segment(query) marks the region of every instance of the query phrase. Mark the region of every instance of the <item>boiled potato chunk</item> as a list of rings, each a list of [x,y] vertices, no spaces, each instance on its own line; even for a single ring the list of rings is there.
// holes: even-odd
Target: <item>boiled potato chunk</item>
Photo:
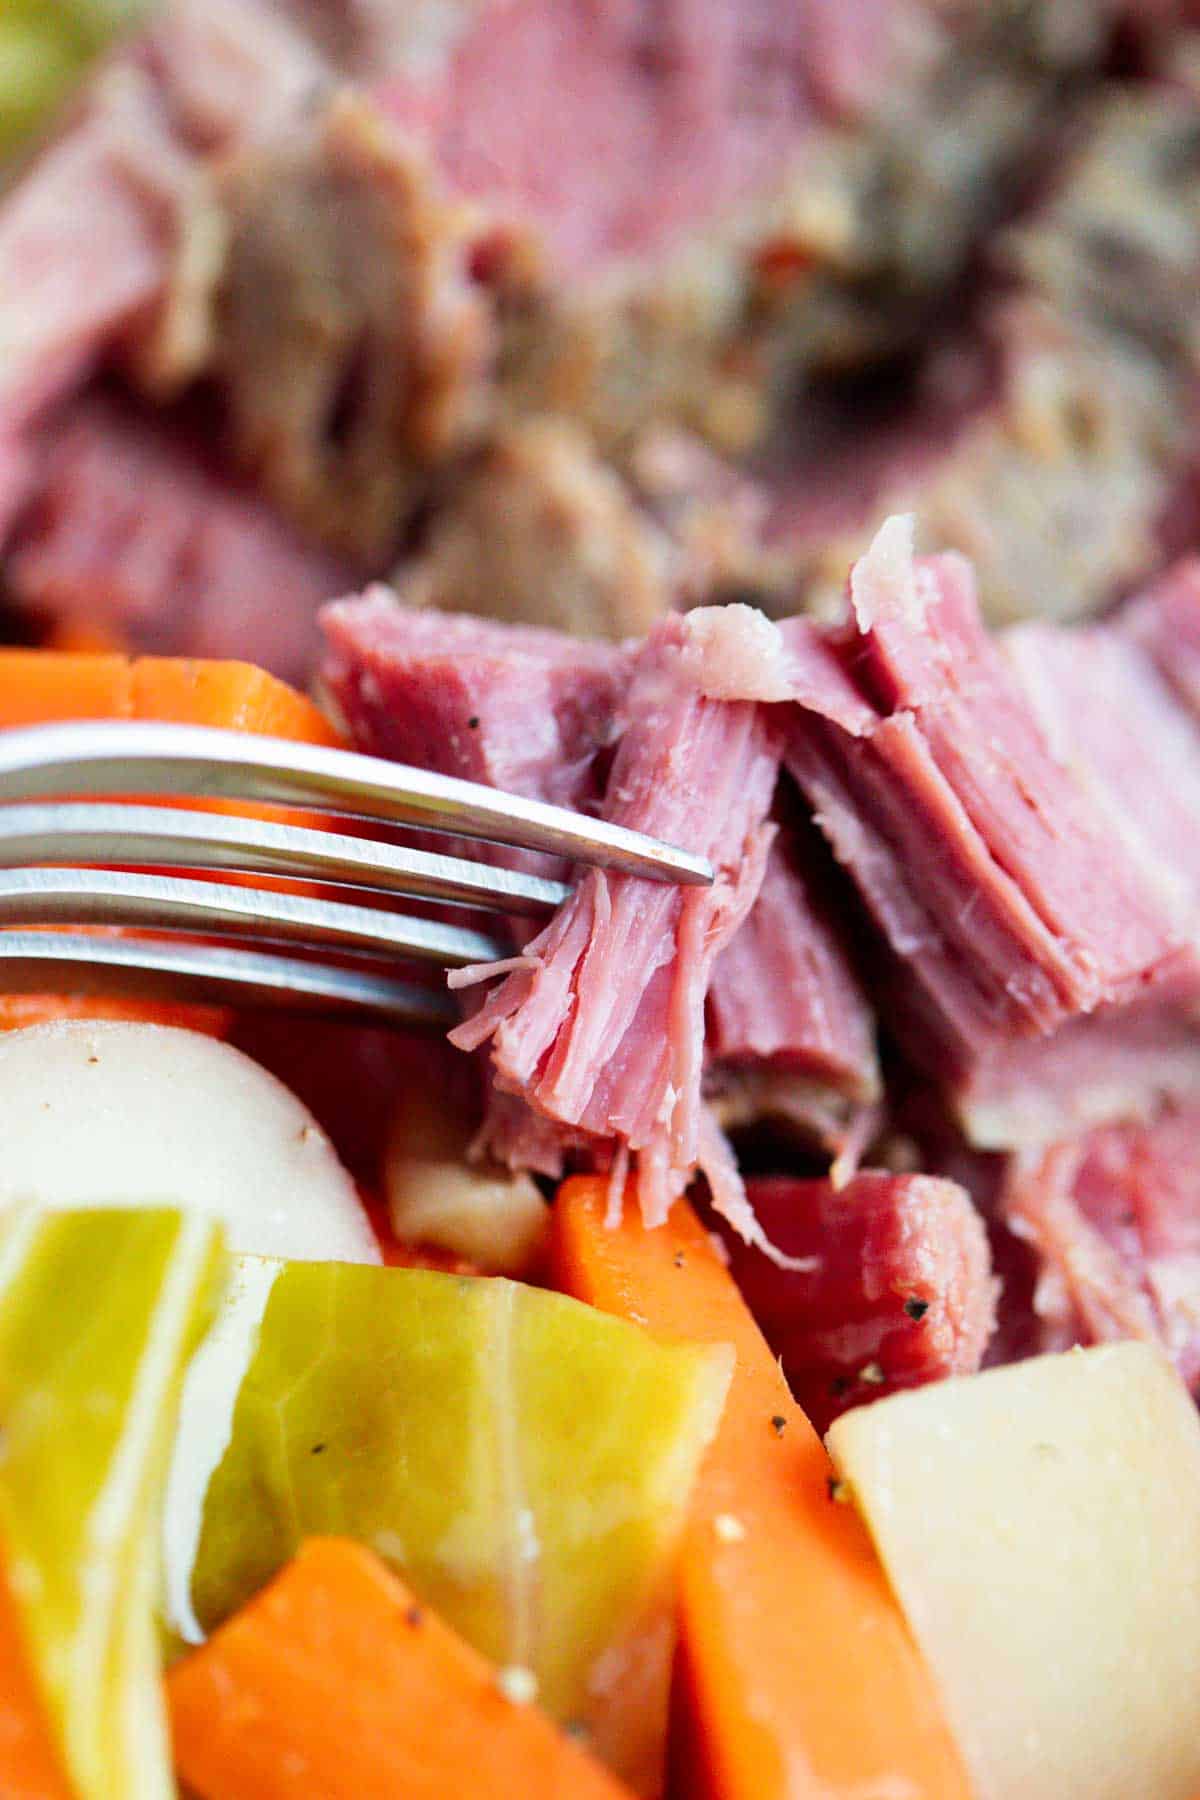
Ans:
[[[353,1184],[312,1115],[278,1080],[236,1049],[198,1033],[171,1027],[109,1021],[62,1021],[4,1034],[0,1041],[0,1207],[27,1200],[57,1208],[170,1205],[218,1218],[233,1250],[298,1259],[379,1261],[379,1251]]]
[[[829,1431],[831,1453],[870,1529],[914,1633],[934,1671],[980,1800],[1190,1800],[1200,1791],[1200,1417],[1177,1376],[1155,1349],[1129,1342],[1049,1356],[889,1398],[845,1415]]]

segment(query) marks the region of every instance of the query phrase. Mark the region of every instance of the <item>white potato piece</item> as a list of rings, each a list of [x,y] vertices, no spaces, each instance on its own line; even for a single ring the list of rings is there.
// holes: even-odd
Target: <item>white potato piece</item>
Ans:
[[[844,1415],[829,1431],[828,1447],[869,1527],[912,1629],[933,1670],[980,1800],[1193,1800],[1200,1787],[1200,1417],[1174,1371],[1151,1346],[1132,1342],[1046,1357],[898,1395]]]
[[[531,1272],[542,1250],[549,1230],[549,1210],[533,1178],[526,1171],[512,1172],[493,1162],[471,1162],[468,1154],[476,1123],[459,1087],[437,1081],[439,1068],[435,1061],[424,1075],[416,1068],[397,1100],[384,1161],[384,1186],[392,1228],[402,1241],[432,1246],[476,1263],[485,1272],[519,1278]]]
[[[379,1261],[378,1247],[352,1181],[311,1114],[279,1081],[239,1051],[207,1036],[172,1027],[110,1021],[62,1021],[0,1035],[0,1207],[27,1199],[51,1207],[174,1205],[222,1219],[231,1250],[305,1260]]]

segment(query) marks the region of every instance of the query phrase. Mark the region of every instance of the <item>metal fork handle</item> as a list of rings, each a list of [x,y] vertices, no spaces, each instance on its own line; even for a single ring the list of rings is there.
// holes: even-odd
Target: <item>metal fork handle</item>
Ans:
[[[106,721],[47,725],[0,732],[0,794],[12,801],[75,794],[145,794],[200,796],[314,807],[539,851],[641,877],[694,885],[710,885],[713,871],[704,859],[612,824],[462,780],[352,752],[212,728],[144,722]]]
[[[367,969],[347,968],[224,946],[97,938],[56,931],[44,933],[0,930],[0,992],[52,991],[209,1002],[251,1007],[287,1007],[325,1014],[364,1017],[405,1029],[446,1030],[460,1016],[450,996]]]

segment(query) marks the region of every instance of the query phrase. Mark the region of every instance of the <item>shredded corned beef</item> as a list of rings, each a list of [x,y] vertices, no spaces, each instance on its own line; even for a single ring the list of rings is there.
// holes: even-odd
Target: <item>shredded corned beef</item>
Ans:
[[[1194,1096],[1187,1104],[1169,1105],[1149,1122],[1105,1126],[1035,1157],[1015,1159],[1003,1190],[1002,1209],[1009,1226],[1035,1248],[1040,1268],[1035,1307],[1048,1348],[1069,1341],[1096,1342],[1135,1336],[1160,1343],[1193,1391],[1200,1387],[1200,1164],[1195,1153],[1200,1129],[1200,1105]]]
[[[511,974],[452,1039],[466,1049],[490,1039],[498,1084],[523,1094],[545,1114],[604,1142],[615,1138],[638,1153],[639,1198],[648,1221],[659,1222],[699,1161],[705,999],[714,958],[737,929],[757,894],[773,831],[767,820],[778,771],[778,750],[772,726],[753,702],[712,700],[702,692],[686,660],[691,616],[664,620],[639,651],[626,704],[629,725],[619,744],[605,790],[604,817],[692,849],[712,861],[717,876],[712,888],[687,890],[597,870],[587,871],[546,931],[525,949],[537,966]]]
[[[726,1234],[732,1269],[801,1406],[821,1431],[845,1409],[890,1392],[979,1368],[994,1323],[995,1291],[985,1229],[965,1192],[953,1182],[920,1175],[863,1172],[839,1189],[827,1181],[774,1178],[748,1181],[747,1195],[763,1233],[796,1261],[790,1270],[779,1269],[757,1248]]]
[[[822,647],[842,664],[841,685],[811,680],[796,709],[787,709],[785,760],[891,950],[882,974],[887,1024],[908,1054],[955,1097],[967,1089],[977,1068],[1021,1039],[1037,1040],[1108,1005],[1137,1000],[1178,965],[1184,941],[1143,868],[1116,849],[1108,819],[1073,772],[1057,760],[1020,686],[979,623],[968,566],[954,556],[913,561],[908,533],[894,522],[852,576],[855,622],[826,634]]]
[[[761,890],[746,920],[715,962],[707,999],[705,1093],[718,1121],[727,1129],[769,1118],[835,1154],[841,1172],[861,1149],[863,1133],[874,1116],[880,1092],[872,1013],[847,956],[846,935],[836,927],[830,902],[813,877],[818,860],[808,839],[800,840],[786,818],[770,850]]]

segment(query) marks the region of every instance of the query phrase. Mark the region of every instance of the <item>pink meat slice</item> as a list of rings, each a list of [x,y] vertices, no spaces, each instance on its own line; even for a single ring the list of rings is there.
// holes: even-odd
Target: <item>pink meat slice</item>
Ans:
[[[1200,1127],[1200,1103],[1193,1096],[1189,1102],[1165,1106],[1151,1121],[1106,1126],[1036,1157],[1015,1161],[1002,1201],[1009,1225],[1033,1245],[1041,1261],[1036,1303],[1046,1341],[1099,1342],[1135,1336],[1160,1343],[1194,1392],[1200,1388],[1200,1164],[1194,1152]]]
[[[767,1178],[747,1182],[749,1200],[767,1237],[806,1266],[782,1271],[759,1250],[726,1233],[732,1271],[806,1413],[822,1432],[841,1411],[884,1394],[979,1369],[994,1323],[995,1291],[985,1225],[964,1190],[953,1181],[922,1175],[863,1172],[839,1189],[828,1181]]]
[[[353,581],[354,571],[301,540],[260,501],[213,468],[190,439],[156,419],[101,395],[91,395],[74,402],[52,422],[26,507],[12,536],[4,575],[11,599],[40,624],[100,626],[145,652],[239,658],[260,663],[287,679],[306,681],[316,659],[318,607]]]
[[[768,1063],[813,1079],[859,1100],[870,1100],[879,1092],[872,1013],[847,960],[845,945],[802,862],[797,842],[784,826],[771,846],[761,890],[744,924],[716,961],[708,995],[706,1052],[711,1061],[735,1066]]]
[[[596,760],[619,736],[622,703],[629,675],[629,654],[616,645],[527,626],[403,606],[393,591],[378,584],[361,596],[328,606],[321,618],[327,648],[322,679],[355,744],[367,752],[583,811],[599,801],[603,786]]]
[[[373,754],[582,811],[598,807],[603,788],[602,761],[619,734],[629,670],[629,654],[614,645],[520,625],[404,607],[391,590],[377,584],[361,596],[328,606],[321,617],[326,647],[322,682],[356,747]],[[489,1065],[484,1074],[485,1106],[475,1150],[510,1166],[558,1179],[578,1135],[496,1086]],[[567,869],[545,857],[496,851],[497,859],[561,878]],[[463,1002],[473,1012],[483,996],[467,990]]]
[[[535,219],[563,270],[581,271],[609,259],[651,250],[754,193],[773,179],[806,137],[820,105],[814,77],[827,72],[830,89],[838,89],[846,54],[824,6],[817,9],[825,29],[812,32],[807,8],[782,7],[760,0],[653,0],[637,7],[615,0],[516,0],[479,9],[433,80],[395,80],[385,92],[393,114],[425,131],[442,172],[459,192],[491,201],[514,216]],[[880,6],[883,42],[897,6]],[[514,95],[537,96],[536,107],[514,102]],[[824,70],[809,67],[824,54]]]
[[[175,142],[153,85],[136,69],[114,65],[96,85],[75,124],[52,146],[0,206],[0,265],[8,272],[0,292],[0,444],[19,445],[29,426],[47,406],[80,383],[100,360],[160,300],[170,266],[173,220],[190,180],[189,160]],[[0,487],[0,533],[11,516],[12,498]]]
[[[221,241],[205,185],[205,162],[273,128],[308,101],[325,68],[318,55],[271,10],[253,0],[177,0],[167,16],[102,67],[67,126],[0,204],[0,265],[9,273],[0,292],[0,537],[24,493],[19,481],[25,433],[51,404],[76,391],[96,369],[119,353],[145,359],[151,383],[177,383],[189,374],[205,354],[207,289],[217,272]]]
[[[1200,721],[1200,557],[1188,556],[1176,563],[1166,574],[1121,612],[1121,628],[1149,654],[1165,681],[1170,684],[1191,714]]]
[[[852,573],[853,623],[825,635],[868,712],[858,715],[844,694],[834,707],[812,686],[787,713],[785,758],[841,864],[851,873],[890,950],[885,1020],[911,1056],[954,1095],[982,1063],[1021,1041],[1035,1041],[1106,1006],[1137,999],[1177,967],[1185,942],[1153,879],[1117,839],[1108,817],[1076,773],[1059,762],[1018,682],[980,626],[968,569],[956,556],[914,560],[904,523],[892,521]]]
[[[754,702],[709,699],[688,667],[690,618],[673,617],[656,628],[638,654],[627,703],[628,725],[609,772],[603,811],[607,819],[691,849],[710,860],[717,876],[711,889],[686,889],[596,870],[587,871],[545,932],[526,948],[531,966],[508,975],[453,1040],[470,1049],[490,1038],[496,1079],[548,1116],[577,1131],[638,1154],[640,1200],[648,1222],[659,1223],[700,1160],[705,1000],[714,960],[741,923],[757,895],[774,829],[766,822],[778,773],[778,747],[772,723]]]

